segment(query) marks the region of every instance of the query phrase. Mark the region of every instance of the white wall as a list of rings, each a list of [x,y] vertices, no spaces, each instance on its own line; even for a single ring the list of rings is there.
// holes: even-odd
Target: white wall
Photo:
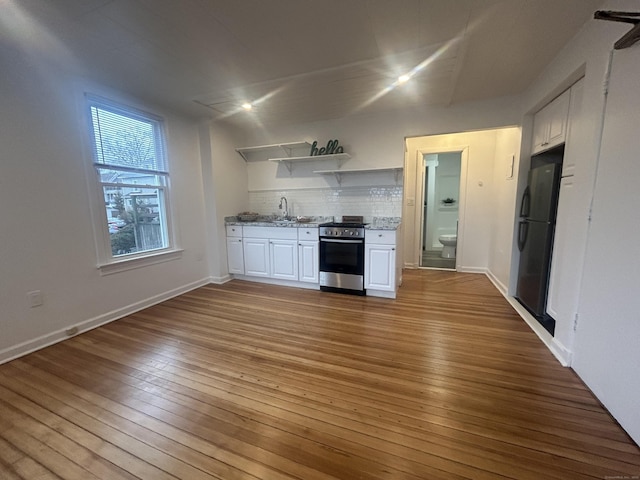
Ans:
[[[228,273],[226,245],[226,232],[223,218],[249,209],[247,164],[234,149],[243,143],[243,135],[237,129],[223,124],[205,121],[200,124],[200,134],[201,156],[205,202],[206,220],[203,225],[206,230],[209,255],[209,269],[212,281],[218,283],[229,279]]]
[[[342,168],[396,167],[405,165],[405,137],[411,136],[439,134],[519,124],[521,108],[518,98],[509,97],[445,108],[439,107],[424,107],[398,112],[383,113],[375,115],[362,115],[329,121],[294,125],[272,126],[268,129],[256,128],[250,133],[244,146],[269,144],[304,140],[309,141],[318,140],[321,145],[330,139],[338,139],[346,152],[353,156]],[[312,165],[295,165],[291,177],[284,167],[272,162],[248,162],[249,190],[254,191],[270,190],[287,191],[298,188],[339,188],[333,177],[317,177],[310,172]],[[348,176],[342,186],[362,187],[373,181],[394,184],[393,173],[386,178],[376,174],[375,180],[372,176]],[[487,268],[488,238],[481,244],[469,246],[470,255],[481,256],[480,260],[473,260],[470,265],[481,265]],[[473,219],[473,230],[481,230],[480,226],[492,214],[488,212]],[[473,171],[474,178],[485,177],[485,172]],[[487,172],[486,182],[491,182],[492,172]],[[405,177],[404,190],[410,189]],[[405,248],[405,257],[413,251]],[[410,235],[404,232],[405,239]],[[404,204],[402,210],[408,207]],[[303,212],[313,214],[317,212]]]
[[[640,75],[640,45],[615,53],[606,111],[601,153],[598,165],[591,220],[587,244],[578,326],[575,339],[574,368],[621,422],[636,441],[640,440],[640,417],[638,409],[640,394],[640,377],[637,372],[640,361],[640,297],[637,290],[640,285],[640,256],[637,251],[640,240],[640,224],[637,220],[640,201],[638,152],[640,148],[638,129],[640,122],[640,98],[637,94],[638,79]],[[613,237],[622,239],[620,246],[611,241]]]
[[[510,281],[512,258],[512,252],[516,248],[514,239],[518,184],[518,180],[520,165],[520,151],[521,129],[516,127],[507,129],[496,130],[496,140],[495,161],[492,184],[493,188],[493,213],[490,225],[489,254],[488,272],[494,282],[501,290],[503,294],[507,293]]]
[[[640,378],[637,374],[637,367],[640,363],[640,351],[637,347],[640,336],[637,295],[632,286],[640,285],[640,273],[633,248],[640,240],[640,233],[629,218],[635,218],[639,202],[635,179],[639,177],[637,155],[637,129],[618,131],[615,145],[605,146],[606,154],[600,156],[601,131],[605,101],[604,83],[613,43],[629,30],[629,25],[591,20],[561,52],[528,92],[525,99],[525,111],[532,112],[576,80],[576,72],[585,74],[583,113],[584,119],[576,133],[581,150],[580,160],[576,167],[573,215],[583,222],[576,222],[573,243],[585,262],[569,267],[575,271],[576,279],[581,285],[578,309],[579,321],[575,339],[562,339],[565,345],[573,344],[574,356],[573,367],[636,442],[640,442],[640,419],[637,408],[637,399],[640,395]],[[637,68],[622,81],[612,84],[610,96],[618,100],[608,109],[612,119],[621,115],[611,108],[623,108],[625,100],[637,98]],[[637,2],[632,0],[613,0],[604,3],[603,9],[637,12]],[[622,248],[611,256],[609,238],[615,230],[630,248]],[[623,125],[637,125],[638,119],[626,114],[629,121],[604,126],[605,130]],[[637,43],[630,50],[616,53],[616,58],[621,58],[640,47]],[[594,221],[589,225],[588,216],[593,201]],[[560,332],[573,332],[565,325],[558,325]]]
[[[77,324],[81,328],[96,325],[205,282],[209,276],[205,259],[207,248],[202,226],[205,219],[197,125],[191,121],[138,102],[121,94],[66,74],[68,65],[64,59],[4,42],[0,66],[0,243],[0,362],[7,359],[64,337],[64,330]],[[166,120],[168,152],[171,176],[171,201],[178,246],[184,250],[179,258],[143,268],[102,276],[96,266],[97,260],[86,176],[89,153],[83,97],[86,90],[162,115]],[[28,308],[26,293],[40,289],[44,299],[42,307]]]

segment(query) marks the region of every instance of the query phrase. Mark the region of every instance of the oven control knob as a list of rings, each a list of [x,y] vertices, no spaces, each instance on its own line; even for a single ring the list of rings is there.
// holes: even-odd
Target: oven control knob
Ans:
[[[351,230],[350,235],[353,236],[354,234],[353,230],[352,232]]]

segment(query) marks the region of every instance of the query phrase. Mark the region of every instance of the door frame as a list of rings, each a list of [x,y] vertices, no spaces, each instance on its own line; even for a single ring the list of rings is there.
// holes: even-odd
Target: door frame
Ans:
[[[467,180],[468,156],[469,145],[461,145],[455,146],[436,148],[425,148],[417,150],[415,179],[416,177],[416,205],[420,199],[420,203],[421,207],[424,202],[425,187],[424,162],[424,155],[430,154],[453,153],[459,152],[461,156],[460,183],[459,188],[458,211],[458,224],[456,254],[456,269],[457,271],[464,251],[464,233]],[[414,236],[414,251],[412,254],[414,263],[419,269],[421,264],[422,246],[424,226],[423,224],[424,208],[415,208],[414,224],[423,228],[415,228]]]

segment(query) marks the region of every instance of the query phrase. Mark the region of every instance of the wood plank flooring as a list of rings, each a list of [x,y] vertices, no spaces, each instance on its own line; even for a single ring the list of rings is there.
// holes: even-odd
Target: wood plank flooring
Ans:
[[[0,479],[186,479],[292,479],[315,480],[344,479],[580,479],[631,478],[640,474],[640,451],[570,369],[563,369],[484,276],[451,272],[408,270],[397,300],[349,296],[236,281],[221,286],[209,285],[87,333],[0,366]]]

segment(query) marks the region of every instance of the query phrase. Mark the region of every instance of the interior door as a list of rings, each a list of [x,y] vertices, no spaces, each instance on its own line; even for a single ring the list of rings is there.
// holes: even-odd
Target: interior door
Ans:
[[[614,53],[604,123],[603,134],[593,198],[590,227],[588,237],[572,366],[632,437],[636,442],[640,441],[640,416],[638,412],[638,399],[640,395],[640,376],[637,369],[640,364],[640,313],[640,255],[638,249],[640,245],[640,162],[637,157],[640,150],[640,96],[638,92],[638,80],[640,76],[640,42],[631,47]]]

